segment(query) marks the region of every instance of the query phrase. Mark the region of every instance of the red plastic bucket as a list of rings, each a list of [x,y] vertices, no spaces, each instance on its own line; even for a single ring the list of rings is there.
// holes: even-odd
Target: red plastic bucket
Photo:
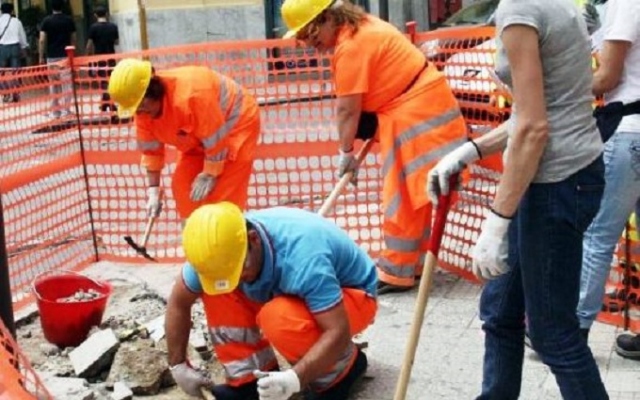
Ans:
[[[112,286],[105,282],[99,282],[83,275],[68,271],[63,271],[52,274],[42,274],[35,278],[32,285],[33,292],[37,299],[37,304],[40,315],[40,320],[45,338],[50,342],[60,347],[76,347],[86,339],[91,328],[101,323],[108,299],[112,291]],[[89,300],[66,302],[57,301],[73,296],[81,290],[87,292],[90,288],[99,293],[97,297]]]

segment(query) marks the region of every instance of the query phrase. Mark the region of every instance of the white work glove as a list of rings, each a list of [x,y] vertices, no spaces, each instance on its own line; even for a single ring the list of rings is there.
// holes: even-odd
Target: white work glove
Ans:
[[[203,398],[201,390],[204,388],[208,389],[213,386],[213,382],[200,371],[197,370],[190,366],[187,361],[169,368],[173,378],[176,383],[181,389],[183,391],[191,396],[199,398]]]
[[[470,140],[446,155],[431,169],[428,175],[427,186],[428,195],[433,205],[437,204],[439,194],[447,195],[451,188],[449,188],[449,180],[451,176],[462,171],[468,164],[472,163],[481,158],[475,145]]]
[[[154,216],[157,217],[160,215],[162,208],[163,204],[161,199],[162,193],[162,189],[158,186],[153,186],[148,188],[147,193],[148,199],[146,209],[147,207],[147,213],[148,217]]]
[[[338,176],[341,177],[349,172],[354,172],[350,181],[354,186],[357,185],[358,166],[355,157],[353,147],[352,150],[348,152],[345,152],[339,149],[339,153],[340,157],[338,166],[339,164]]]
[[[494,279],[510,270],[507,262],[508,254],[508,238],[507,232],[511,220],[502,217],[498,215],[493,211],[489,211],[482,226],[480,235],[472,252],[472,270],[475,276],[481,279],[486,280]]]
[[[192,201],[198,202],[206,198],[213,188],[216,182],[216,177],[210,174],[205,172],[200,172],[195,179],[192,184],[190,197]]]
[[[290,369],[283,372],[264,372],[258,370],[254,371],[254,376],[258,379],[257,383],[259,396],[260,400],[287,400],[294,394],[301,390],[301,386],[299,378],[293,369]]]

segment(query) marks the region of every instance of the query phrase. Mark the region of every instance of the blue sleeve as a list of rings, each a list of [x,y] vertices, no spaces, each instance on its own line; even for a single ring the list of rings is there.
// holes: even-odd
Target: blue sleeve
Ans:
[[[312,313],[318,313],[326,311],[330,309],[342,301],[342,290],[333,265],[327,254],[314,254],[308,255],[303,259],[299,259],[299,263],[295,268],[296,272],[288,276],[285,281],[285,286],[284,291],[303,298]]]
[[[184,265],[182,269],[182,278],[185,285],[190,291],[196,294],[204,293],[197,273],[191,264],[187,262]]]

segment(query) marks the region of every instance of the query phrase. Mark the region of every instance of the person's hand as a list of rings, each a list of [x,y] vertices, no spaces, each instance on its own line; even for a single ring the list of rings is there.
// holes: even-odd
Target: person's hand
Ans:
[[[147,207],[147,213],[148,217],[152,216],[157,217],[160,215],[162,208],[163,204],[161,199],[162,193],[162,189],[158,186],[152,186],[148,188],[147,193],[148,199],[146,209]]]
[[[353,172],[350,182],[355,186],[357,182],[358,167],[353,148],[352,147],[351,151],[345,152],[341,149],[339,149],[339,156],[340,154],[339,163],[338,176],[341,177],[349,172]]]
[[[254,371],[254,376],[258,379],[257,383],[260,400],[288,400],[291,395],[300,391],[301,387],[300,381],[297,375],[293,369],[282,372],[264,372],[258,370]]]
[[[490,210],[482,226],[481,232],[479,237],[472,252],[472,270],[475,276],[483,280],[487,280],[494,279],[510,270],[507,262],[508,254],[508,243],[507,232],[511,220],[498,215],[493,211]]]
[[[199,398],[203,398],[201,390],[203,388],[209,388],[213,386],[213,382],[209,378],[205,376],[203,372],[197,370],[190,366],[189,362],[184,362],[171,367],[170,366],[170,371],[173,378],[176,383],[180,388],[183,391],[191,396]]]
[[[200,172],[195,179],[192,184],[190,197],[192,201],[198,202],[204,200],[211,191],[215,185],[217,179],[212,175],[205,172]]]
[[[470,141],[457,148],[443,157],[430,171],[428,175],[427,186],[427,191],[429,198],[433,204],[437,204],[439,195],[446,195],[450,192],[449,181],[451,176],[460,172],[469,164],[481,158],[475,145]]]

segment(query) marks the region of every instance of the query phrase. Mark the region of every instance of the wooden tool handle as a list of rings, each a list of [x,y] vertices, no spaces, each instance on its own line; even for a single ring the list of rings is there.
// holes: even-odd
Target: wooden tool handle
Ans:
[[[344,189],[348,184],[351,180],[353,176],[353,172],[348,172],[341,177],[338,183],[334,188],[325,201],[322,205],[318,212],[319,215],[325,217],[333,207],[337,199],[341,194]],[[373,144],[373,139],[368,139],[365,143],[361,148],[356,156],[356,165],[359,166],[367,155]]]
[[[423,272],[420,282],[411,330],[401,370],[393,400],[405,400],[409,381],[414,361],[424,317],[433,278],[433,272],[437,263],[437,257],[442,239],[447,215],[451,202],[452,193],[451,191],[445,196],[439,196],[437,209],[429,244],[429,251],[424,263]],[[459,177],[455,174],[449,178],[450,188],[456,187]]]

